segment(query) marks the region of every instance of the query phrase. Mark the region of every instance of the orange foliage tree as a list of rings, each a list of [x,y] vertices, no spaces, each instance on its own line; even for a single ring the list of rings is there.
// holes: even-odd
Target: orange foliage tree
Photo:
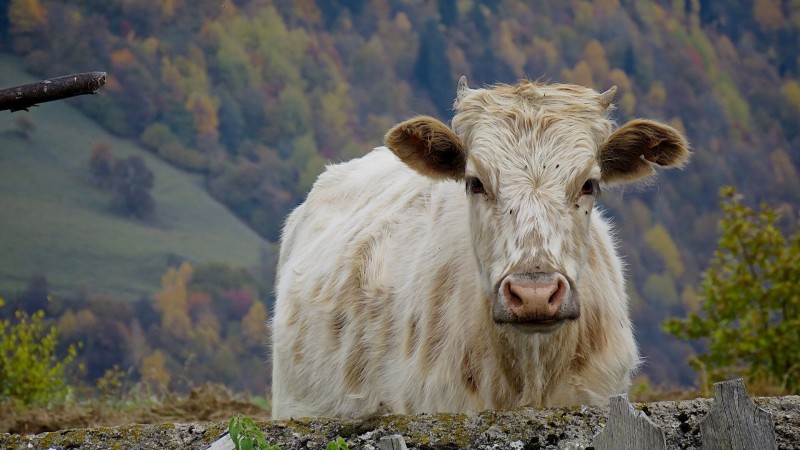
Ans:
[[[187,285],[193,275],[193,268],[187,261],[176,268],[171,268],[163,275],[161,280],[162,290],[155,295],[155,307],[161,314],[161,322],[163,329],[179,339],[190,339],[193,334],[192,323],[188,313]]]

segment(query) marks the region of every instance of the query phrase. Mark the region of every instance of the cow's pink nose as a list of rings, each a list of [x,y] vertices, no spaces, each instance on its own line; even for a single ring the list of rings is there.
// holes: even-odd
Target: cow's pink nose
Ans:
[[[523,321],[546,321],[556,318],[570,286],[561,274],[556,273],[537,276],[532,278],[508,276],[503,289],[506,305],[517,318]]]

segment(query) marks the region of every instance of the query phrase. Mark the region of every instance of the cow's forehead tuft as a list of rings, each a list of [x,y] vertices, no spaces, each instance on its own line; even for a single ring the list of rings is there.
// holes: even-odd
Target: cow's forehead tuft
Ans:
[[[508,164],[513,168],[529,165],[563,164],[569,166],[588,166],[592,164],[598,147],[611,133],[613,123],[606,117],[607,109],[600,100],[600,94],[593,90],[582,86],[561,84],[546,84],[524,81],[516,85],[498,85],[490,88],[472,90],[459,100],[453,126],[469,150],[471,161],[479,160],[490,170],[504,170]]]
[[[515,109],[524,110],[530,108],[541,111],[560,112],[572,114],[602,116],[608,108],[601,102],[601,94],[590,88],[568,84],[549,84],[527,81],[523,81],[515,85],[498,84],[488,88],[471,90],[456,102],[455,107],[457,114],[481,112],[492,114]]]

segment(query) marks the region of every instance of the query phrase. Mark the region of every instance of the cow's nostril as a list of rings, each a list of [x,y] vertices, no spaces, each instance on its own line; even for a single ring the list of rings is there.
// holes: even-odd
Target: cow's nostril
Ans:
[[[516,293],[512,287],[512,283],[506,283],[504,288],[508,306],[514,308],[518,308],[523,306],[523,299]]]
[[[510,280],[505,286],[504,291],[507,306],[511,308],[516,314],[529,316],[544,315],[552,314],[554,312],[548,310],[558,309],[561,302],[558,297],[558,293],[560,285],[554,282],[534,282],[527,280]]]
[[[543,321],[557,318],[568,296],[569,286],[563,276],[555,274],[511,275],[503,282],[501,291],[503,306],[509,315],[518,321]]]
[[[563,283],[559,278],[555,292],[551,295],[548,301],[548,304],[553,305],[557,305],[561,303],[561,300],[564,294],[564,288]]]

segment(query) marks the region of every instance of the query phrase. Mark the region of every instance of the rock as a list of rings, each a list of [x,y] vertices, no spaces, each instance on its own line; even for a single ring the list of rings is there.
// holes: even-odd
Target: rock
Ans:
[[[301,418],[282,421],[257,422],[269,441],[285,450],[324,449],[327,443],[338,436],[344,437],[351,449],[379,449],[381,437],[396,434],[402,435],[409,449],[425,450],[490,449],[578,449],[591,447],[593,439],[606,423],[608,407],[594,406],[538,410],[526,408],[504,411],[488,411],[464,414],[437,414],[413,416],[385,416],[362,420],[349,420],[325,418]],[[200,424],[134,425],[106,428],[68,430],[28,436],[0,434],[0,449],[111,449],[144,448],[205,450],[224,435],[228,423],[205,423]],[[696,399],[688,401],[634,404],[634,408],[643,412],[657,425],[664,429],[668,449],[701,449],[699,421],[710,411],[711,399]],[[779,449],[794,449],[800,440],[800,395],[769,398],[755,398],[754,403],[772,415]]]

